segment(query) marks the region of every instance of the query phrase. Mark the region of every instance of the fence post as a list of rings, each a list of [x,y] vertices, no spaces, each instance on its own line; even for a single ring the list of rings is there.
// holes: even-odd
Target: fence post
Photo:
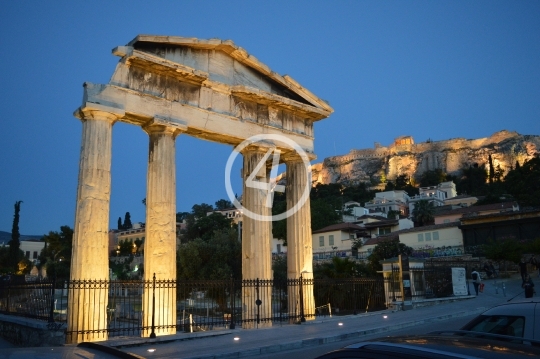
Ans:
[[[304,310],[303,291],[303,277],[301,273],[300,278],[299,288],[300,290],[300,313],[301,319],[300,317],[300,322],[306,322],[306,320],[304,314]]]
[[[356,293],[356,279],[353,274],[353,294],[354,308],[353,315],[357,315],[356,300],[357,302]]]
[[[154,272],[153,278],[153,282],[152,291],[153,291],[152,296],[152,321],[150,338],[156,338],[155,329],[155,288],[156,276]]]
[[[53,280],[51,290],[51,299],[49,317],[48,322],[50,323],[54,323],[54,296],[55,292],[56,276],[56,272],[53,277]]]
[[[230,287],[230,295],[231,311],[230,324],[229,329],[235,329],[235,299],[234,280],[231,274]]]
[[[257,307],[257,311],[256,320],[257,325],[260,324],[260,306],[262,303],[262,302],[259,297],[259,278],[257,278],[256,281],[256,295],[257,299],[256,299],[255,303]]]

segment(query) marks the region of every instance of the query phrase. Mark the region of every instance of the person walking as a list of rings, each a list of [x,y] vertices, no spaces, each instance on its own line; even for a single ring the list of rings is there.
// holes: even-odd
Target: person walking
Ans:
[[[479,287],[481,283],[481,277],[479,273],[476,268],[473,268],[473,270],[471,274],[471,276],[475,290],[476,296],[478,296],[479,292]]]
[[[524,257],[522,257],[520,263],[518,264],[520,271],[520,272],[522,279],[523,283],[525,281],[525,277],[527,274],[527,264]]]
[[[534,293],[534,283],[533,283],[531,278],[530,275],[527,274],[525,279],[523,283],[522,284],[522,288],[524,288],[525,296],[525,298],[532,298]]]

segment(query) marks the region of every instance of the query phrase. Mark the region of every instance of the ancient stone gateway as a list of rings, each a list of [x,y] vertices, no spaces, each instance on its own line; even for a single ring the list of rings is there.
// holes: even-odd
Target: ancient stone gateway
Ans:
[[[83,124],[71,273],[71,280],[108,280],[108,240],[112,127],[117,120],[139,126],[149,135],[146,207],[146,238],[144,246],[144,279],[170,280],[176,278],[175,197],[175,139],[180,133],[235,146],[257,134],[280,135],[296,143],[311,159],[315,158],[313,143],[313,123],[329,116],[334,111],[330,106],[287,76],[280,76],[231,41],[209,40],[177,37],[140,35],[126,45],[113,49],[113,54],[121,58],[108,84],[85,83],[82,106],[74,112]],[[256,172],[255,181],[267,182],[269,166],[257,167],[269,149],[278,149],[287,168],[287,206],[291,209],[309,184],[310,172],[296,152],[276,141],[265,141],[242,148],[244,179]],[[67,333],[87,333],[68,336],[69,343],[106,340],[106,311],[108,298],[104,292],[90,286],[81,291],[71,293]],[[271,279],[271,222],[245,217],[242,235],[242,279]],[[288,218],[288,278],[312,278],[312,262],[310,208],[308,201]],[[163,295],[156,289],[156,335],[174,334],[176,330],[176,297]],[[244,180],[243,204],[246,210],[262,215],[269,215],[270,209],[262,204],[268,199],[264,191],[246,185]],[[143,326],[150,327],[151,299],[147,290],[142,297]],[[264,313],[271,311],[269,297],[263,298],[260,310]],[[312,303],[313,291],[305,290],[303,301]],[[243,319],[253,318],[254,313],[242,312]],[[312,304],[304,309],[308,314],[315,312]],[[148,336],[150,331],[143,331],[142,336]]]

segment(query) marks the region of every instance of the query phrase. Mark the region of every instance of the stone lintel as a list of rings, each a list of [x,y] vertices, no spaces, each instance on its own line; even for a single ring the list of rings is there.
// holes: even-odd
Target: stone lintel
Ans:
[[[241,120],[233,116],[201,108],[140,93],[140,92],[112,85],[85,83],[85,99],[94,106],[99,103],[107,103],[112,108],[124,108],[125,115],[118,120],[129,123],[142,126],[152,119],[161,116],[179,121],[187,126],[186,134],[211,141],[236,146],[249,137],[263,133],[283,135],[294,141],[310,156],[315,157],[313,150],[313,137],[288,130],[245,120]],[[290,149],[284,148],[282,152],[290,151]]]

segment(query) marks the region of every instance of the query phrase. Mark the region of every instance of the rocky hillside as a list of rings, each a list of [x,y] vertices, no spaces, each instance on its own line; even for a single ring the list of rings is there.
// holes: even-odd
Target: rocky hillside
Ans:
[[[518,160],[520,164],[540,152],[540,135],[522,135],[504,130],[486,138],[474,139],[457,138],[441,141],[429,141],[416,144],[411,136],[398,137],[390,146],[385,147],[375,142],[374,149],[367,149],[353,150],[345,155],[326,158],[323,162],[312,166],[313,183],[334,183],[353,184],[363,182],[378,184],[384,178],[391,180],[402,174],[418,179],[424,172],[430,170],[441,169],[448,174],[457,175],[461,168],[476,164],[480,165],[485,164],[488,168],[488,157],[491,153],[494,167],[500,166],[506,173]]]

